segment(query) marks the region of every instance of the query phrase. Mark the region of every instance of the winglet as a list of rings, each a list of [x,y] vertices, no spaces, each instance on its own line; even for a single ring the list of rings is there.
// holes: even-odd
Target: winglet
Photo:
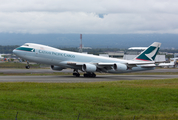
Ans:
[[[154,43],[150,45],[147,49],[142,52],[135,58],[133,59],[136,60],[139,61],[137,60],[142,61],[154,61],[157,54],[161,45],[162,44],[158,42],[154,42]]]

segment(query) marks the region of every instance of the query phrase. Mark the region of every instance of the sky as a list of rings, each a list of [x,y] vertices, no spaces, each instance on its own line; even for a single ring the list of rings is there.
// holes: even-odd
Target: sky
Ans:
[[[178,0],[0,0],[0,33],[20,33],[37,34],[66,33],[70,33],[81,34],[79,33],[88,34],[153,34],[151,33],[162,34],[166,33],[173,34],[178,34]]]

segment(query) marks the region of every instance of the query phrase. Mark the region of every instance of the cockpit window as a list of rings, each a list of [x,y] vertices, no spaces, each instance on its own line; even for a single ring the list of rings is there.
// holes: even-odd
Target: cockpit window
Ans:
[[[23,46],[30,46],[28,44],[24,44]]]

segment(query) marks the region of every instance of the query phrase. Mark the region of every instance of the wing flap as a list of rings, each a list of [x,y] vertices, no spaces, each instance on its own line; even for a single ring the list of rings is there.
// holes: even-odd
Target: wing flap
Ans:
[[[143,62],[145,61],[141,62],[134,61],[130,61],[126,64],[131,65],[137,65],[150,64],[154,64],[156,62],[152,61],[149,61],[148,63],[147,61]]]
[[[86,63],[74,62],[67,62],[67,65],[72,65],[81,66]]]
[[[142,68],[147,68],[158,67],[154,64],[148,64],[144,65],[141,65]]]
[[[115,64],[113,63],[97,63],[98,66],[113,66]]]

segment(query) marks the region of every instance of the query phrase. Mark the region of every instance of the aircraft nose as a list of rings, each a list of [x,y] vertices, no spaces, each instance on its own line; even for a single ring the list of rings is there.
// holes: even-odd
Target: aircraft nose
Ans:
[[[14,48],[13,52],[16,56],[17,53],[17,50],[15,49]]]

